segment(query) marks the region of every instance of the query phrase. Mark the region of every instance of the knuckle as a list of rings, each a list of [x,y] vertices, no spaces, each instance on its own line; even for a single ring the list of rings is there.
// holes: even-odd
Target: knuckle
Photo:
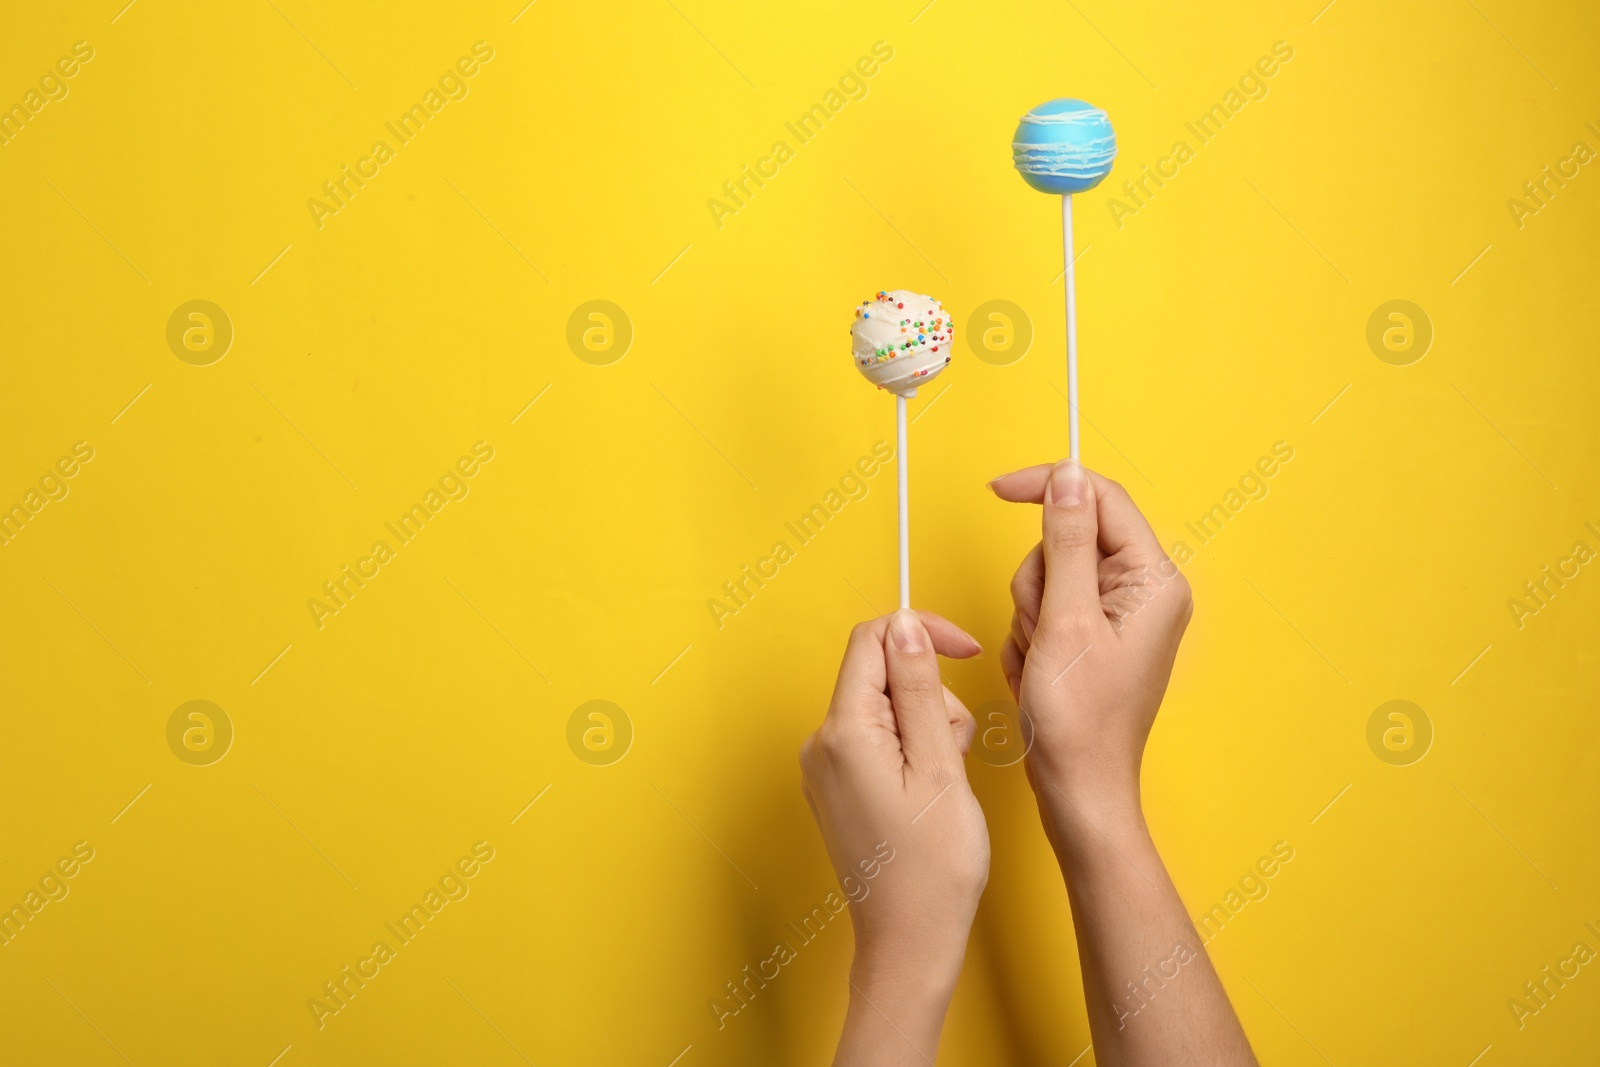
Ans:
[[[1159,618],[1177,633],[1182,634],[1193,614],[1193,596],[1187,581],[1179,577],[1165,583],[1161,589],[1155,606]]]
[[[1020,612],[1014,612],[1011,621],[1009,636],[1021,652],[1026,653],[1032,643],[1037,627],[1036,619],[1032,616],[1025,615]]]
[[[1033,647],[1051,649],[1055,655],[1065,651],[1069,657],[1076,654],[1091,640],[1094,633],[1094,618],[1079,611],[1053,613],[1040,621],[1034,634]]]
[[[1015,635],[1008,634],[1006,639],[1001,648],[1000,656],[1003,667],[1007,669],[1014,667],[1020,668],[1025,658],[1025,653],[1017,641]]]
[[[1131,494],[1121,482],[1107,478],[1106,495],[1114,500],[1116,504],[1137,510],[1137,506],[1134,502]]]
[[[1092,517],[1075,516],[1060,516],[1048,525],[1046,536],[1051,546],[1058,549],[1075,549],[1093,545],[1097,537],[1096,523]]]
[[[1192,615],[1194,602],[1192,588],[1187,579],[1180,574],[1168,582],[1169,599],[1179,614],[1186,618]]]
[[[942,684],[936,673],[931,679],[921,672],[912,672],[906,677],[896,680],[894,688],[897,695],[914,699],[923,699],[937,694],[942,696]]]
[[[1010,595],[1015,605],[1021,605],[1036,599],[1034,592],[1034,584],[1024,570],[1020,569],[1012,577],[1009,587]]]
[[[816,762],[818,753],[818,732],[814,731],[801,742],[798,754],[799,763],[803,774],[807,776],[811,774]]]

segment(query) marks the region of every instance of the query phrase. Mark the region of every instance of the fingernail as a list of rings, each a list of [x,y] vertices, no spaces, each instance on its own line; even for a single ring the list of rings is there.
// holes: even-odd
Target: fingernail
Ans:
[[[1050,503],[1056,506],[1069,507],[1079,506],[1085,503],[1087,495],[1087,481],[1081,464],[1076,459],[1068,459],[1057,464],[1048,483]]]
[[[914,654],[922,653],[927,647],[926,633],[919,619],[910,610],[900,610],[891,618],[890,631],[896,648],[903,653]]]

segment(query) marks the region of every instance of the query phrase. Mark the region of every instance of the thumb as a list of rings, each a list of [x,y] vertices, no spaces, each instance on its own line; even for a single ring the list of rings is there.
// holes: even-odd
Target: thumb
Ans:
[[[935,650],[928,632],[914,611],[902,610],[892,614],[884,645],[889,694],[898,725],[906,760],[915,770],[960,764],[960,757],[952,732]]]
[[[1068,625],[1076,630],[1104,620],[1098,580],[1098,521],[1095,488],[1077,459],[1060,460],[1051,473],[1044,494],[1042,543],[1045,566],[1045,586],[1040,610],[1039,627],[1041,631]]]

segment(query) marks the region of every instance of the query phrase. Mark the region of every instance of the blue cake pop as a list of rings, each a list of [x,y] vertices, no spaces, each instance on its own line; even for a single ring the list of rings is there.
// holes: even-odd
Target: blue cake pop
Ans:
[[[1034,108],[1022,118],[1015,132],[1012,146],[1015,167],[1030,187],[1043,192],[1062,195],[1084,192],[1097,186],[1108,174],[1116,154],[1115,134],[1105,112],[1079,99],[1063,98],[1049,101]]]

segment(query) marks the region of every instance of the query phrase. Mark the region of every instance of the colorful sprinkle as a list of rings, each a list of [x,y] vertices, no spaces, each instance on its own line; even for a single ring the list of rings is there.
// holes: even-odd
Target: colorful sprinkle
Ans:
[[[893,392],[909,387],[909,382],[929,377],[940,372],[951,357],[941,351],[952,344],[953,329],[946,318],[946,310],[934,299],[915,293],[879,290],[874,300],[864,301],[856,311],[852,332],[855,360],[864,373],[882,388],[885,379]],[[909,367],[875,371],[870,368],[908,356]],[[898,324],[897,331],[878,323],[884,320]],[[873,347],[863,351],[863,342]]]

